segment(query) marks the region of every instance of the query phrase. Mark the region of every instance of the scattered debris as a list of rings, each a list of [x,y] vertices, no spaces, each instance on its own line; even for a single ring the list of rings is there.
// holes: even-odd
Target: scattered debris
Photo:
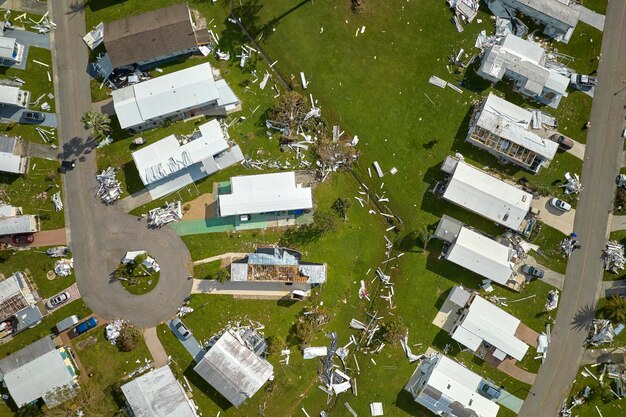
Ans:
[[[60,191],[58,191],[51,196],[51,200],[54,205],[55,209],[55,211],[59,212],[59,211],[63,210],[63,203],[61,197]]]
[[[549,291],[546,304],[545,305],[545,310],[547,311],[551,311],[555,310],[558,306],[559,297],[559,293],[557,289]]]
[[[183,317],[188,314],[193,312],[195,310],[191,307],[187,306],[183,306],[179,308],[178,309],[177,317]]]
[[[327,356],[328,352],[328,351],[327,347],[323,346],[321,347],[308,347],[304,348],[303,353],[303,358],[306,359],[312,359],[316,357]]]
[[[100,198],[103,203],[109,205],[114,203],[122,195],[121,182],[115,179],[115,169],[109,166],[107,169],[102,171],[96,178],[99,183],[99,187],[95,195]]]
[[[175,201],[177,202],[168,203],[166,202],[165,206],[158,208],[153,209],[149,211],[147,219],[149,227],[155,228],[159,228],[166,224],[182,219],[182,214],[181,201]]]
[[[383,411],[383,407],[382,403],[378,402],[376,402],[370,404],[370,410],[372,417],[380,416],[384,415]]]
[[[563,188],[566,195],[574,194],[578,194],[582,189],[580,182],[579,176],[576,174],[571,175],[569,172],[565,172],[565,176],[567,183],[559,187]]]
[[[105,337],[112,345],[116,345],[117,339],[120,335],[121,331],[123,327],[126,323],[123,319],[115,319],[108,322],[105,328]]]
[[[58,247],[47,248],[46,253],[49,257],[54,258],[59,258],[65,256],[70,252],[68,247],[64,246],[56,246]]]
[[[445,88],[447,84],[448,83],[444,80],[434,75],[430,77],[429,82],[429,83],[439,87],[441,88]]]

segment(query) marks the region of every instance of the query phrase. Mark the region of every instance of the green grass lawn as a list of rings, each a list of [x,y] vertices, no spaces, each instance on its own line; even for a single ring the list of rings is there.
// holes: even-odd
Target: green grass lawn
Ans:
[[[48,271],[53,270],[53,266],[57,259],[50,258],[43,252],[46,248],[33,249],[13,252],[9,251],[0,252],[0,256],[2,260],[0,263],[0,272],[7,277],[14,272],[26,269],[29,270],[38,288],[39,295],[43,298],[47,298],[52,296],[75,283],[75,277],[73,273],[67,277],[58,277],[53,280],[48,280],[46,276]]]
[[[371,190],[385,189],[390,209],[402,219],[403,227],[398,235],[388,234],[405,256],[387,265],[395,284],[394,310],[376,302],[375,306],[383,315],[401,317],[409,328],[409,340],[414,352],[424,352],[429,345],[442,349],[452,339],[430,323],[451,287],[460,284],[477,289],[481,278],[445,260],[439,260],[436,241],[424,253],[406,235],[424,225],[433,228],[443,212],[491,234],[502,234],[502,230],[488,221],[434,197],[428,190],[443,176],[438,167],[446,156],[458,151],[477,166],[489,166],[516,180],[526,176],[531,187],[544,193],[562,196],[559,186],[566,171],[581,173],[582,162],[566,153],[558,153],[551,166],[535,176],[508,165],[499,165],[494,157],[464,142],[473,101],[492,91],[489,84],[473,78],[471,67],[465,74],[452,74],[447,70],[448,56],[464,47],[468,60],[476,51],[473,47],[476,35],[484,29],[492,33],[492,21],[481,6],[480,23],[468,24],[464,33],[459,35],[449,21],[452,15],[446,3],[369,1],[365,13],[355,16],[349,9],[349,2],[280,0],[269,2],[235,1],[236,11],[281,73],[297,87],[300,71],[304,71],[311,83],[305,94],[311,93],[321,106],[324,117],[350,134],[359,134],[362,156],[354,171]],[[337,330],[342,345],[350,333],[347,324],[352,317],[363,320],[367,306],[355,297],[361,278],[375,291],[376,283],[366,271],[379,265],[384,251],[382,219],[353,202],[348,223],[314,241],[295,244],[307,260],[328,262],[329,282],[323,286],[320,298],[333,314],[323,331]],[[273,357],[277,381],[261,391],[239,410],[225,409],[224,401],[192,373],[189,355],[163,325],[158,335],[194,388],[194,397],[204,414],[253,415],[265,403],[265,415],[290,416],[303,407],[313,416],[321,410],[327,396],[317,388],[316,361],[303,362],[293,346],[291,367],[282,368]],[[386,415],[427,415],[401,390],[415,367],[409,364],[399,347],[388,346],[371,359],[360,354],[359,397],[344,394],[332,411],[332,416],[349,416],[342,403],[347,400],[360,415],[367,415],[370,401],[383,401]],[[192,296],[191,304],[197,310],[184,320],[201,341],[232,319],[245,317],[264,322],[266,336],[280,334],[287,338],[294,318],[303,305],[280,306],[276,302],[243,300],[214,296]],[[272,102],[241,91],[250,75],[238,71],[236,62],[220,63],[224,76],[243,100],[246,122],[235,126],[230,135],[241,145],[246,154],[256,159],[259,148],[275,156],[275,139],[266,138],[261,111]],[[283,231],[262,231],[184,236],[194,260],[230,251],[250,251],[254,243],[278,243]],[[521,295],[499,288],[496,292],[512,300],[535,294],[535,298],[510,304],[509,310],[539,332],[551,318],[542,312],[548,287],[540,282],[532,282]],[[590,101],[572,92],[556,114],[563,132],[584,143],[587,133],[579,129],[588,119]],[[174,0],[160,0],[150,3],[131,0],[108,7],[100,0],[87,9],[87,26],[174,3]],[[190,7],[200,9],[221,34],[224,49],[236,54],[242,38],[235,26],[225,22],[227,2],[212,5],[198,0],[191,0]],[[453,344],[451,355],[523,399],[530,388],[510,378],[458,348]],[[347,175],[332,176],[314,192],[317,207],[328,208],[337,197],[357,196],[357,184]],[[577,55],[576,69],[592,71],[596,52],[582,36],[567,49],[558,44],[560,52]],[[428,78],[434,74],[452,82],[465,79],[463,94],[429,85]],[[545,252],[563,236],[545,227],[536,241]],[[369,177],[367,170],[376,159],[386,173],[395,165],[399,174],[381,179]],[[124,152],[114,152],[120,166],[129,162],[129,138],[121,138],[111,146],[125,147]],[[199,193],[212,190],[212,182],[240,171],[232,168],[197,185]],[[503,83],[497,87],[508,100],[534,108]],[[555,258],[548,266],[563,272],[564,262]],[[329,341],[319,332],[312,345],[326,345]],[[534,372],[539,364],[526,359],[521,365]],[[355,38],[355,30],[364,25],[367,31]],[[182,200],[193,197],[193,191],[184,190]],[[164,128],[151,139],[167,136]],[[261,103],[261,107],[252,118],[249,112]],[[508,410],[502,409],[499,416],[513,415]],[[594,44],[601,45],[601,38],[594,35]],[[582,26],[581,33],[593,32]]]
[[[604,401],[599,395],[591,398],[583,404],[576,407],[572,410],[573,415],[581,417],[596,417],[600,415],[596,409],[597,406],[603,417],[620,417],[624,415],[626,408],[626,400],[622,399],[617,399],[611,393]],[[593,367],[588,366],[580,368],[568,399],[570,405],[572,397],[578,394],[587,386],[600,392],[599,384],[592,376],[584,376],[580,373],[584,370],[594,374],[598,379],[603,371],[604,366]],[[615,383],[605,375],[603,380],[605,384],[610,383],[610,386],[615,390]]]
[[[28,174],[20,176],[4,173],[0,174],[0,198],[5,202],[17,207],[22,207],[24,214],[35,214],[40,216],[42,230],[50,230],[64,227],[64,211],[56,212],[50,198],[61,188],[61,181],[58,162],[41,159],[32,159]]]
[[[130,293],[136,295],[140,295],[145,294],[149,292],[155,288],[158,283],[161,273],[157,272],[150,275],[146,275],[136,276],[130,277],[131,281],[127,281],[123,280],[121,282],[123,287]]]
[[[100,407],[106,416],[111,416],[123,406],[123,397],[117,392],[119,387],[128,381],[128,374],[145,365],[146,360],[152,361],[151,355],[144,341],[140,341],[137,347],[132,352],[122,352],[117,347],[112,345],[106,340],[103,326],[98,328],[76,338],[73,342],[77,356],[85,368],[88,375],[93,374],[89,379],[88,384],[94,384],[106,394]],[[96,337],[96,343],[81,350],[76,348],[77,344],[90,337]]]
[[[215,275],[221,266],[221,260],[194,266],[194,278],[199,279],[215,279]]]

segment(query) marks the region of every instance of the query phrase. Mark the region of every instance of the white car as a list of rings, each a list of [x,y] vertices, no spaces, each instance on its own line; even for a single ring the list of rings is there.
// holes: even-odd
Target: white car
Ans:
[[[557,198],[553,198],[549,200],[549,204],[553,207],[561,211],[565,212],[569,212],[572,208],[570,204],[564,201]]]

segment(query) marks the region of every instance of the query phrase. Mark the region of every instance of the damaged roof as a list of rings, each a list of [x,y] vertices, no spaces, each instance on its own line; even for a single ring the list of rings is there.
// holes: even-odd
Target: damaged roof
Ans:
[[[183,50],[198,47],[187,3],[180,3],[168,7],[132,16],[104,24],[104,44],[112,63],[115,68],[153,59],[165,55],[174,54]]]

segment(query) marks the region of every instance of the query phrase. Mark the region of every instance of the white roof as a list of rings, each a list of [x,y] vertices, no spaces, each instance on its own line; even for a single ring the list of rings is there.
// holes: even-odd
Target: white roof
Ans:
[[[503,285],[507,283],[513,271],[509,262],[510,250],[509,248],[485,236],[464,227],[461,230],[458,237],[448,252],[446,258],[450,261],[469,270]]]
[[[541,138],[533,132],[529,130],[532,117],[532,113],[501,98],[490,93],[483,105],[476,123],[476,125],[502,138],[506,139],[527,149],[543,157],[548,160],[552,160],[557,152],[558,144],[551,140]]]
[[[15,39],[2,36],[0,39],[0,58],[4,59],[8,59],[15,60],[13,55],[15,47],[16,41]]]
[[[528,61],[538,65],[540,65],[544,56],[545,51],[540,44],[530,41],[521,38],[511,34],[510,34],[505,37],[501,47],[508,52],[518,57],[524,61]]]
[[[123,129],[139,125],[147,121],[188,109],[198,108],[216,101],[220,98],[220,92],[218,87],[224,85],[216,83],[209,62],[171,73],[113,91],[114,108]]]
[[[520,227],[522,222],[530,209],[532,195],[515,187],[461,161],[457,165],[452,177],[444,193],[443,198],[504,226],[517,231]]]
[[[136,417],[198,417],[193,406],[192,406],[181,385],[176,379],[168,366],[165,366],[149,372],[123,385],[121,388],[133,412]]]
[[[20,96],[20,88],[15,86],[0,85],[0,103],[4,104],[15,105],[20,105],[19,94]]]
[[[0,152],[0,171],[9,173],[20,174],[24,172],[22,163],[22,157],[8,153]]]
[[[428,385],[467,408],[474,411],[481,417],[495,417],[500,407],[495,403],[482,396],[477,392],[482,380],[480,376],[451,359],[441,354],[440,357],[428,380]]]
[[[140,177],[145,185],[152,183],[171,175],[189,166],[200,162],[228,149],[228,144],[225,138],[224,133],[218,121],[214,119],[199,127],[201,136],[182,145],[174,135],[169,136],[132,153]]]
[[[311,209],[313,205],[311,187],[298,187],[296,183],[295,172],[282,172],[278,173],[245,176],[231,177],[231,194],[219,195],[219,208],[221,216],[248,214],[305,209]]]
[[[451,337],[472,350],[476,350],[480,346],[483,341],[493,346],[498,350],[518,360],[522,360],[528,349],[527,345],[515,336],[516,331],[520,324],[520,320],[494,305],[479,296],[475,297],[470,305],[466,316]]]

